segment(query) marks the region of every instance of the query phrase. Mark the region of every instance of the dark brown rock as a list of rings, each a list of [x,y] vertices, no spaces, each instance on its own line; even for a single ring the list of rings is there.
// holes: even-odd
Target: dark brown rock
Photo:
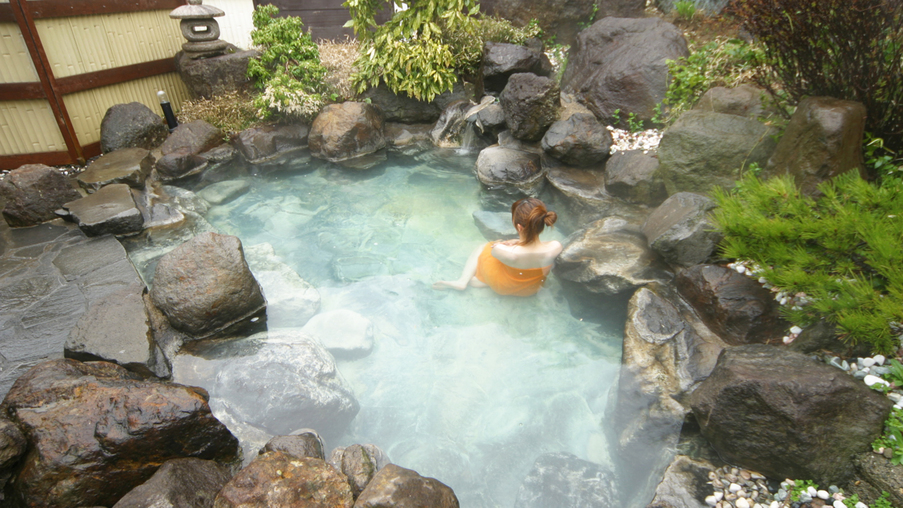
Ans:
[[[187,148],[182,148],[171,153],[162,156],[156,163],[155,167],[158,178],[164,182],[169,182],[181,178],[195,174],[203,165],[205,161],[203,157],[198,154],[194,154]]]
[[[459,504],[457,498],[451,488],[433,478],[424,477],[412,470],[406,469],[393,464],[388,464],[375,475],[354,504],[354,508],[385,508],[389,507],[402,508],[428,507],[435,508],[457,508]]]
[[[536,195],[545,183],[543,176],[539,155],[509,148],[498,146],[494,146],[482,150],[477,158],[475,170],[477,178],[482,184],[491,189],[504,188],[515,188],[526,194]]]
[[[869,450],[871,442],[881,434],[893,403],[886,397],[866,387],[862,382],[835,368],[804,355],[773,346],[755,344],[724,349],[711,375],[691,395],[689,401],[704,436],[726,462],[759,472],[771,478],[807,478],[824,485],[847,481],[853,474],[852,456]]]
[[[237,237],[212,233],[204,233],[183,244],[161,258],[155,270],[153,289],[150,294],[155,306],[161,310],[175,328],[198,338],[208,337],[260,314],[265,310],[266,302],[259,287],[245,260],[240,241]]]
[[[697,194],[682,192],[672,195],[667,199],[649,215],[643,228],[643,232],[651,249],[661,256],[670,266],[686,267],[705,262],[712,256],[723,235],[715,228],[708,215],[716,206],[715,202],[708,198]]]
[[[612,195],[633,203],[657,206],[668,197],[663,183],[655,178],[659,162],[658,158],[639,150],[630,151],[620,151],[613,154],[606,164],[605,169],[606,177],[606,190]]]
[[[602,507],[610,507],[621,506],[619,490],[614,473],[601,465],[583,460],[571,454],[565,453],[546,453],[537,458],[519,490],[514,504],[515,508],[539,508],[573,506]]]
[[[26,432],[30,447],[14,482],[15,492],[27,506],[40,507],[100,505],[111,506],[130,490],[148,479],[168,459],[190,457],[227,462],[237,460],[238,442],[222,424],[214,418],[207,403],[207,393],[199,388],[141,380],[121,367],[106,362],[82,363],[72,360],[56,360],[40,364],[18,379],[4,401],[12,420]]]
[[[876,498],[880,496],[882,492],[890,493],[889,500],[892,506],[903,506],[903,465],[894,465],[890,460],[883,456],[870,451],[855,456],[853,462],[856,472],[855,477],[858,481],[850,485],[849,491],[860,493],[860,498],[872,506]],[[863,496],[866,485],[870,486],[871,496]]]
[[[708,506],[704,499],[712,494],[712,488],[709,474],[716,468],[706,460],[696,460],[684,455],[678,455],[669,465],[661,481],[657,487],[652,502],[645,508],[703,508]]]
[[[4,416],[0,416],[0,502],[4,501],[4,490],[6,486],[13,474],[16,466],[25,453],[27,448],[27,443],[25,437],[16,425]]]
[[[413,123],[432,123],[438,119],[441,111],[434,103],[418,100],[403,93],[399,95],[392,92],[381,81],[377,87],[370,88],[360,95],[363,99],[369,98],[372,104],[380,108],[386,122]]]
[[[309,126],[301,123],[282,125],[268,125],[249,128],[233,136],[230,141],[248,161],[252,162],[277,156],[288,151],[306,147],[308,143]]]
[[[251,91],[253,84],[247,75],[248,61],[260,54],[255,50],[229,52],[212,58],[192,58],[182,51],[175,56],[176,67],[182,80],[188,87],[193,97],[200,97],[211,99],[222,92],[243,91]]]
[[[219,129],[202,120],[196,120],[189,123],[179,125],[166,140],[161,147],[161,151],[163,155],[168,155],[176,152],[183,151],[193,154],[198,154],[210,150],[219,145],[224,143],[224,135]]]
[[[688,55],[687,45],[680,30],[657,17],[634,19],[608,17],[596,22],[578,35],[562,81],[562,90],[572,92],[601,120],[611,120],[617,109],[623,122],[631,112],[642,121],[650,120],[655,114],[654,108],[664,99],[669,83],[667,60],[674,60]]]
[[[580,167],[594,166],[604,163],[609,157],[613,139],[609,131],[592,114],[584,113],[578,113],[570,116],[565,120],[560,120],[553,123],[543,137],[541,144],[544,150],[552,156],[567,164]]]
[[[371,444],[356,444],[343,448],[337,448],[330,453],[330,463],[347,477],[354,497],[356,500],[380,469],[389,464],[388,458],[382,450]]]
[[[482,70],[484,89],[494,92],[501,92],[505,87],[510,76],[516,73],[531,73],[542,76],[550,76],[552,68],[551,64],[540,48],[535,49],[520,45],[504,43],[487,42],[484,47]]]
[[[104,186],[112,184],[126,184],[133,188],[141,190],[145,187],[145,181],[154,166],[154,158],[148,150],[141,148],[125,148],[107,153],[89,164],[83,172],[79,174],[76,178],[80,185],[89,192],[95,192]]]
[[[383,115],[375,106],[361,102],[346,102],[339,104],[332,104],[325,106],[312,124],[309,137],[309,148],[313,156],[334,162],[371,154],[386,147]]]
[[[106,111],[101,123],[101,152],[106,153],[125,148],[140,148],[151,150],[159,146],[164,142],[169,134],[168,129],[160,116],[156,114],[139,101],[126,104],[117,104],[112,106]]]
[[[118,501],[112,508],[156,508],[164,506],[173,507],[212,508],[215,496],[232,477],[230,468],[217,462],[192,458],[183,458],[166,461],[149,480],[133,489]]]
[[[33,226],[58,217],[54,212],[68,202],[81,197],[67,177],[58,171],[48,166],[37,164],[22,166],[8,174],[4,180],[0,181],[0,195],[5,198],[6,203],[2,211],[3,217],[10,227],[24,227]]]
[[[808,97],[801,101],[793,115],[765,170],[765,175],[791,174],[803,194],[816,195],[818,186],[821,182],[851,170],[859,171],[865,177],[862,156],[862,141],[864,132],[866,109],[861,103],[824,97]]]
[[[317,458],[322,460],[326,460],[325,451],[325,445],[321,437],[314,430],[306,430],[293,435],[281,436],[276,436],[269,440],[259,453],[261,455],[267,452],[279,451],[298,458],[304,457]]]
[[[306,508],[351,508],[353,504],[351,490],[344,476],[323,460],[307,457],[299,458],[276,451],[263,454],[259,456],[232,478],[218,494],[214,504],[215,508],[293,508],[302,506]]]
[[[560,99],[560,91],[558,85],[554,79],[529,73],[517,73],[510,76],[506,85],[500,96],[500,103],[504,111],[506,124],[515,138],[528,141],[538,141],[542,138],[546,131],[558,118]]]
[[[112,184],[103,187],[86,197],[64,204],[64,207],[78,223],[81,230],[88,236],[101,236],[106,234],[121,235],[128,235],[140,232],[144,225],[144,218],[135,201],[131,188],[125,184]]]
[[[774,300],[772,293],[761,286],[756,280],[725,267],[714,265],[698,265],[680,271],[675,278],[675,284],[679,292],[697,311],[705,323],[728,344],[737,345],[760,343],[779,344],[789,325],[779,314],[780,305]]]

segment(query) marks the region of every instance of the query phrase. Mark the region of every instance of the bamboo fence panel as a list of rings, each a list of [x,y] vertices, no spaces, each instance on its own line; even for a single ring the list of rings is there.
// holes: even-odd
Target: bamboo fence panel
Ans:
[[[34,82],[40,80],[26,45],[21,31],[15,23],[0,23],[0,83]]]
[[[66,150],[66,145],[47,100],[28,100],[26,101],[6,101],[0,102],[0,154],[23,154],[62,151]]]

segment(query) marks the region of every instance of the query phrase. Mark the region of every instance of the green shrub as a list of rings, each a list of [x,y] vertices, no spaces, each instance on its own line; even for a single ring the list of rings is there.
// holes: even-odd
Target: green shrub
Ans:
[[[826,96],[863,102],[867,110],[866,129],[885,140],[890,148],[897,150],[903,149],[903,32],[903,2],[893,0],[738,0],[732,9],[749,32],[762,42],[771,69],[783,84],[783,89],[797,102],[807,96]]]
[[[819,185],[824,197],[813,199],[802,195],[789,175],[764,181],[750,174],[745,175],[733,191],[713,191],[719,206],[713,217],[725,237],[721,245],[725,257],[753,261],[762,268],[761,275],[776,287],[791,294],[805,293],[809,305],[782,308],[791,323],[805,326],[823,317],[838,327],[842,338],[851,343],[866,342],[877,352],[890,353],[900,346],[891,324],[903,323],[903,180],[886,180],[882,186],[862,180],[856,172],[851,171]]]
[[[252,43],[260,49],[260,56],[249,60],[248,75],[262,91],[255,99],[254,103],[260,110],[261,115],[265,118],[275,115],[311,119],[323,105],[324,78],[327,72],[321,63],[317,46],[303,29],[301,18],[291,16],[278,18],[279,9],[272,5],[263,5],[256,8],[253,14],[254,29],[251,33]]]
[[[443,31],[441,38],[450,48],[455,57],[454,67],[457,74],[466,79],[472,79],[478,76],[482,65],[483,47],[486,42],[501,42],[522,45],[530,38],[539,37],[543,34],[537,21],[533,20],[524,27],[516,27],[508,21],[494,16],[486,16],[481,14],[474,17],[468,17],[458,26]]]
[[[876,451],[882,448],[888,449],[892,451],[892,455],[891,462],[895,465],[900,465],[903,461],[903,411],[895,407],[885,422],[884,434],[872,443],[872,447]]]
[[[697,9],[694,1],[690,0],[681,0],[674,3],[674,9],[679,17],[685,20],[691,20],[696,14]]]

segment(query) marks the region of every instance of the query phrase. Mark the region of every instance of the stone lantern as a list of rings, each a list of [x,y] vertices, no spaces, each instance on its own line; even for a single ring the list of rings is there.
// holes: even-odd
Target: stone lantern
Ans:
[[[188,4],[178,7],[169,14],[172,19],[180,19],[180,25],[181,33],[188,41],[181,46],[187,57],[194,59],[204,58],[222,55],[229,45],[226,41],[219,40],[220,30],[217,21],[213,18],[225,15],[224,11],[216,7],[203,5],[201,0],[188,0]]]

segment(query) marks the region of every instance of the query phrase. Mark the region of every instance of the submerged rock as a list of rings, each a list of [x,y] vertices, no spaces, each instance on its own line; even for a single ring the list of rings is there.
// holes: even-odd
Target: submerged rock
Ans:
[[[654,498],[646,508],[705,508],[709,506],[706,502],[706,498],[712,494],[712,485],[709,476],[714,470],[714,466],[707,461],[693,459],[684,455],[678,455],[669,465],[662,480],[656,489]]]
[[[355,359],[369,355],[373,347],[373,326],[370,320],[353,311],[345,309],[339,309],[332,311],[317,314],[303,327],[302,331],[316,337],[325,348],[335,357],[339,359]]]
[[[615,476],[612,472],[601,465],[586,461],[568,453],[545,453],[538,458],[519,489],[515,503],[515,508],[545,508],[555,506],[595,507],[602,508],[621,506],[619,490]]]
[[[163,463],[174,458],[189,457],[230,462],[238,458],[238,441],[211,413],[204,390],[180,385],[140,380],[123,368],[106,362],[82,363],[72,360],[56,360],[40,364],[18,379],[4,401],[12,419],[28,436],[30,448],[14,481],[15,492],[30,507],[113,505],[130,490],[150,478]]]
[[[250,182],[246,179],[238,179],[236,180],[228,180],[212,184],[199,191],[197,195],[208,202],[214,205],[220,205],[236,198],[247,191],[250,187]]]
[[[267,321],[269,329],[302,327],[319,311],[321,300],[318,290],[298,275],[298,273],[286,264],[276,254],[271,244],[257,244],[245,249],[246,259],[267,300]]]
[[[423,477],[415,471],[403,468],[393,464],[388,464],[377,473],[359,496],[354,506],[358,508],[378,508],[386,506],[428,506],[434,508],[457,508],[459,504],[457,498],[451,488],[433,478]]]
[[[0,194],[5,200],[5,205],[2,211],[3,217],[10,227],[24,227],[33,226],[57,218],[55,211],[65,204],[81,197],[65,175],[48,166],[36,164],[22,166],[11,172],[0,183]]]

